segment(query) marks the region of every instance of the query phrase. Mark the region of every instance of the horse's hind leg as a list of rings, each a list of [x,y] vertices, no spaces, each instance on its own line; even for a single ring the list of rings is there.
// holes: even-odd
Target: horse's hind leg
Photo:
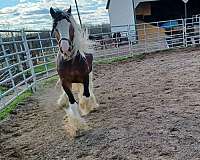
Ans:
[[[96,100],[96,98],[93,91],[93,74],[92,71],[89,75],[89,88],[91,100],[91,104],[93,107],[95,109],[99,107],[99,105]]]
[[[84,82],[84,88],[83,95],[80,99],[79,101],[80,109],[82,113],[82,115],[86,115],[95,108],[97,108],[99,106],[96,101],[96,99],[93,93],[93,89],[92,76],[92,71],[87,77]]]
[[[88,128],[83,118],[81,118],[81,117],[77,103],[71,91],[71,83],[70,85],[68,84],[62,84],[64,90],[68,96],[69,100],[69,107],[67,108],[65,108],[66,114],[67,112],[68,120],[69,124],[70,124],[75,132],[79,130],[80,129],[86,129]]]
[[[62,92],[62,94],[61,94],[59,99],[58,99],[57,103],[60,108],[67,107],[69,106],[69,100],[66,93],[65,92],[61,86]]]

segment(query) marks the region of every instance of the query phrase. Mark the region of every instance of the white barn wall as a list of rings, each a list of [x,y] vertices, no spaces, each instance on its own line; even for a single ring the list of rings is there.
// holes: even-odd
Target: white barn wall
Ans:
[[[110,1],[109,14],[111,22],[111,25],[114,26],[120,25],[135,24],[134,21],[134,13],[132,0],[112,0]]]
[[[132,0],[111,0],[110,3],[108,10],[109,11],[109,15],[111,26],[111,30],[112,32],[116,32],[127,31],[128,28],[126,27],[115,27],[118,26],[127,25],[131,25],[131,30],[135,30],[135,21],[134,17],[133,2]]]

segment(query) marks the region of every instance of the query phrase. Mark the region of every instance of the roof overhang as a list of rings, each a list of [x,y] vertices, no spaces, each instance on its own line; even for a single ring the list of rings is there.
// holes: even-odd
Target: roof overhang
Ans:
[[[160,1],[158,0],[136,0],[136,3],[135,0],[133,0],[135,4],[135,9],[139,3],[142,2],[147,2],[156,1]],[[107,2],[106,9],[109,9],[110,3],[111,0],[108,0]]]

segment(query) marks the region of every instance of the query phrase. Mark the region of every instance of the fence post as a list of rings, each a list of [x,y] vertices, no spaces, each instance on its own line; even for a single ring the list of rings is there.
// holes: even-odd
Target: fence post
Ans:
[[[49,32],[49,34],[52,50],[53,48],[54,57],[56,60],[57,54],[54,44],[53,39],[53,37],[51,37],[51,32]]]
[[[198,17],[198,27],[199,25],[198,30],[199,30],[198,37],[198,44],[200,44],[200,17]]]
[[[183,19],[183,37],[184,43],[184,47],[187,47],[187,19]]]
[[[131,28],[129,24],[128,27],[128,32],[127,39],[128,37],[129,50],[128,54],[132,53],[131,52],[131,38],[132,40],[131,33]]]
[[[34,70],[33,63],[31,58],[31,54],[28,44],[25,31],[23,30],[25,29],[21,30],[23,44],[25,49],[26,55],[28,60],[29,66],[31,69],[31,74],[33,78],[33,82],[32,89],[34,93],[36,90],[36,75]]]
[[[147,51],[147,39],[146,26],[145,27],[146,23],[144,23],[144,29],[143,27],[144,31],[144,35],[145,45],[145,54]]]
[[[48,65],[47,64],[48,62],[46,57],[44,53],[45,53],[43,47],[40,34],[38,31],[37,34],[40,46],[42,53],[44,64],[44,65],[46,72],[47,78],[49,76],[48,69]]]
[[[162,39],[160,35],[160,31],[159,22],[156,23],[157,25],[156,24],[157,28],[157,33],[158,31],[157,36],[158,45],[159,47],[158,46],[159,50],[163,48],[161,48],[162,46]]]

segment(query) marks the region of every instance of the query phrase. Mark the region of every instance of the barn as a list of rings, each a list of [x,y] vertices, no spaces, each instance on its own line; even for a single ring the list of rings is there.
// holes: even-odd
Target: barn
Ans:
[[[160,1],[149,2],[149,5],[151,9],[151,14],[147,15],[145,15],[137,14],[137,19],[141,19],[146,22],[159,21],[163,21],[171,19],[178,19],[185,18],[185,5],[183,1],[184,0],[158,0]],[[195,15],[199,15],[200,13],[200,1],[198,0],[188,0],[187,6],[187,18],[190,18],[194,16]],[[138,9],[146,10],[145,7],[145,3],[140,3],[138,7]],[[136,7],[136,11],[137,13],[137,9]]]
[[[136,16],[139,15],[147,16],[151,15],[151,6],[149,2],[152,1],[157,1],[155,0],[113,0],[108,0],[107,2],[106,9],[108,10],[111,27],[111,31],[115,33],[116,32],[132,31],[129,34],[129,38],[134,38],[136,33],[136,27],[135,29],[136,20]],[[138,4],[143,3],[142,7]],[[136,12],[135,10],[136,8]]]
[[[128,25],[134,25],[142,21],[147,22],[163,21],[173,19],[185,18],[185,5],[183,1],[184,0],[122,0],[124,1],[118,0],[108,0],[107,2],[106,9],[109,9],[108,10],[111,26]],[[187,17],[191,17],[195,15],[199,15],[200,13],[200,1],[198,0],[188,0],[187,7]],[[115,29],[112,30],[115,31]]]
[[[111,31],[114,33],[118,32],[122,33],[124,32],[128,33],[128,37],[140,41],[144,41],[144,35],[149,36],[145,34],[149,34],[150,36],[158,34],[158,33],[164,37],[169,34],[167,31],[167,29],[171,28],[173,24],[178,26],[179,21],[174,19],[181,19],[185,18],[190,18],[195,17],[195,18],[200,17],[200,0],[188,0],[186,7],[184,1],[185,0],[122,0],[108,0],[106,8],[108,10],[111,27]],[[152,22],[157,22],[162,20],[162,23],[155,23],[147,24],[147,23]],[[146,23],[145,28],[149,28],[145,31],[143,23]],[[186,23],[194,23],[192,22],[188,22],[192,19],[188,19]],[[188,29],[187,32],[191,32]],[[173,35],[174,33],[169,32]],[[174,20],[173,21],[168,20]]]

